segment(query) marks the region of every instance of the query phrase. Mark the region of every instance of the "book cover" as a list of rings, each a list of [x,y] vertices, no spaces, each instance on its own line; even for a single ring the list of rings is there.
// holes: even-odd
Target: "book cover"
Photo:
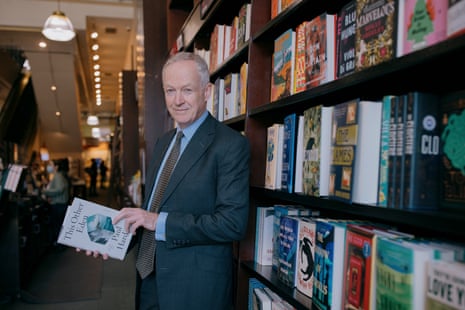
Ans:
[[[426,273],[426,263],[433,258],[433,251],[420,245],[416,245],[410,242],[399,239],[391,239],[382,237],[378,239],[375,262],[377,287],[376,292],[376,309],[383,309],[389,308],[400,309],[425,309],[426,289],[427,278]]]
[[[331,119],[332,107],[325,107],[319,105],[308,108],[304,112],[304,146],[303,169],[303,178],[302,182],[303,188],[303,193],[307,195],[319,197],[328,195],[329,173],[330,164],[331,130]]]
[[[358,102],[357,119],[358,127],[356,137],[357,141],[354,150],[354,171],[352,191],[352,202],[357,203],[371,205],[376,205],[378,200],[378,186],[379,164],[379,153],[381,133],[382,101],[368,101],[362,100]]]
[[[280,220],[279,243],[279,257],[278,261],[279,263],[277,271],[278,279],[287,286],[292,288],[295,287],[297,260],[297,255],[299,246],[298,242],[299,224],[299,219],[295,216],[283,216]]]
[[[224,95],[223,93],[224,99],[223,98],[224,106],[223,115],[223,120],[227,120],[233,117],[234,116],[234,112],[233,111],[235,108],[233,102],[234,98],[233,100],[234,87],[236,86],[233,81],[233,75],[231,72],[224,77]]]
[[[296,289],[309,297],[312,297],[313,287],[314,259],[316,236],[316,222],[314,219],[306,217],[300,217],[299,220],[298,245],[296,274]]]
[[[357,143],[357,137],[358,127],[357,123],[359,98],[353,100],[338,104],[333,107],[332,117],[331,144],[332,153],[331,157],[328,196],[329,198],[339,200],[350,203],[352,202],[352,195],[353,181],[355,162],[355,150]]]
[[[356,72],[392,59],[396,57],[397,41],[398,8],[396,0],[381,0],[375,2],[371,0],[358,0],[356,14],[357,21],[356,32]]]
[[[247,41],[246,39],[247,15],[247,5],[245,2],[241,7],[239,11],[238,18],[237,42],[237,48],[241,48]]]
[[[465,19],[462,17],[465,16],[465,0],[448,0],[447,23],[447,34],[448,38],[457,36],[463,34],[465,31]]]
[[[271,87],[270,102],[286,97],[292,94],[293,88],[294,69],[295,59],[295,45],[296,35],[294,29],[289,29],[276,38],[274,42],[274,49],[272,61],[272,68]]]
[[[387,207],[391,208],[395,208],[395,202],[396,186],[395,182],[397,177],[396,175],[397,157],[396,143],[397,139],[397,123],[398,101],[398,96],[391,97],[390,110],[389,148],[388,165],[388,186]]]
[[[224,41],[224,29],[225,25],[216,24],[211,35],[210,40],[210,63],[209,67],[210,69],[210,73],[214,72],[223,61]]]
[[[237,45],[238,29],[239,17],[237,16],[235,16],[231,24],[230,44],[229,45],[229,53],[227,53],[231,56],[234,55],[236,51],[238,46]]]
[[[344,5],[339,12],[337,19],[336,42],[336,77],[339,78],[349,75],[355,71],[355,45],[356,23],[356,0],[351,0]]]
[[[284,216],[318,216],[320,211],[307,209],[300,206],[286,205],[274,205],[274,214],[273,237],[273,258],[272,256],[273,269],[277,271],[279,263],[279,248],[280,246],[279,239],[281,219]]]
[[[284,10],[299,2],[303,0],[281,0],[281,11],[285,11]]]
[[[270,0],[271,2],[271,13],[270,18],[272,19],[276,17],[281,11],[281,1],[283,0]]]
[[[260,310],[272,310],[272,300],[270,296],[264,291],[264,288],[255,288],[254,287],[253,292],[256,298],[253,300],[256,300],[257,309]]]
[[[255,278],[249,278],[248,291],[248,310],[256,310],[257,301],[254,293],[254,289],[259,288],[264,288],[265,286],[262,282]],[[255,303],[255,308],[254,306]]]
[[[346,224],[328,220],[316,219],[315,265],[314,270],[314,278],[312,298],[312,303],[321,310],[336,309],[342,309],[344,271],[344,259],[346,231]]]
[[[427,263],[427,283],[425,309],[434,310],[465,309],[465,299],[463,294],[465,291],[465,264],[458,262],[447,262],[434,260]]]
[[[306,79],[305,72],[306,52],[305,37],[306,25],[307,21],[304,21],[296,27],[296,53],[295,57],[294,80],[294,94],[301,92],[306,90]]]
[[[306,39],[305,43],[306,49],[306,66],[305,70],[306,80],[306,88],[309,89],[334,80],[335,76],[335,69],[336,27],[336,16],[324,13],[306,23]]]
[[[300,114],[298,122],[296,154],[295,172],[295,176],[294,193],[303,193],[303,169],[304,147],[304,116]]]
[[[398,14],[399,14],[398,31],[398,44],[397,57],[408,54],[414,51],[433,45],[442,41],[447,38],[447,20],[448,0],[400,0]]]
[[[255,253],[255,261],[261,265],[270,266],[272,265],[273,241],[274,210],[274,206],[267,207],[261,206],[257,206],[256,225],[256,230]]]
[[[297,125],[298,118],[296,112],[288,115],[284,118],[283,139],[282,171],[281,174],[281,190],[285,191],[289,193],[294,193],[294,182],[296,142],[297,136]]]
[[[378,197],[377,206],[383,207],[387,207],[388,198],[389,174],[389,165],[390,143],[390,129],[391,109],[392,95],[386,95],[382,97],[381,126],[380,138],[379,161],[378,184]]]
[[[441,208],[449,208],[462,210],[465,205],[465,165],[464,156],[465,134],[465,127],[462,125],[465,124],[465,92],[454,92],[442,98],[440,107],[441,119],[441,146],[440,183],[440,191],[439,204]]]
[[[219,77],[215,80],[214,84],[213,105],[213,115],[217,120],[222,121],[223,121],[224,115],[224,79]]]
[[[441,157],[440,154],[440,126],[439,103],[438,96],[422,92],[411,92],[406,95],[405,108],[405,123],[404,150],[402,158],[402,164],[404,171],[402,176],[403,184],[403,199],[401,203],[401,208],[410,210],[423,209],[436,209],[439,202],[439,183],[440,173],[439,169]]]
[[[276,123],[267,128],[267,150],[266,159],[265,182],[265,188],[271,189],[273,190],[280,189],[281,185],[282,159],[283,136],[284,128],[283,124]]]
[[[344,270],[345,274],[344,285],[344,298],[343,302],[344,309],[374,309],[374,296],[371,295],[371,287],[374,281],[374,259],[376,244],[376,235],[370,226],[355,224],[347,224],[345,256],[344,259]]]
[[[125,232],[124,221],[121,221],[117,224],[112,224],[112,219],[119,211],[85,200],[78,198],[74,198],[72,204],[68,207],[57,242],[61,244],[85,250],[96,251],[103,253],[107,253],[110,257],[123,260],[132,237],[130,233]]]
[[[239,95],[239,115],[244,115],[246,114],[247,102],[247,85],[248,67],[248,63],[244,62],[241,66],[240,68],[239,77],[239,85],[240,83],[239,90],[240,88]]]

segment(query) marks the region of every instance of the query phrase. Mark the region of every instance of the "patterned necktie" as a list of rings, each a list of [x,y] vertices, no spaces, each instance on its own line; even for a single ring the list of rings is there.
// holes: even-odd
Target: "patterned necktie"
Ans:
[[[173,169],[179,156],[181,145],[181,140],[183,136],[182,131],[179,131],[176,136],[176,140],[161,172],[150,206],[150,212],[158,212],[163,195],[165,191]],[[155,243],[154,232],[144,229],[143,232],[136,261],[136,267],[142,279],[149,275],[153,271],[153,267],[155,250]]]

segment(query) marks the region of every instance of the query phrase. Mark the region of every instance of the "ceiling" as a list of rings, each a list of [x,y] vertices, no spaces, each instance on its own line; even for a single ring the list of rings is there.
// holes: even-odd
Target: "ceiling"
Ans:
[[[51,154],[74,153],[81,153],[85,147],[96,144],[100,140],[105,140],[114,129],[120,106],[119,93],[119,73],[123,70],[132,70],[135,36],[134,9],[135,0],[63,0],[58,2],[50,0],[0,0],[0,48],[17,49],[23,51],[29,63],[35,95],[39,110],[39,116],[41,143],[45,144]],[[72,20],[77,35],[71,42],[54,42],[46,39],[41,33],[41,29],[47,17],[58,8]],[[95,99],[94,64],[99,64],[101,73],[101,92],[102,104],[98,106]],[[92,127],[85,124],[88,114],[96,114],[99,118],[99,127],[102,135],[100,139],[92,137]],[[89,47],[94,43],[99,43],[98,53],[100,57],[97,62],[90,57],[94,54]],[[96,31],[100,34],[96,40],[90,38],[91,31]],[[48,45],[44,48],[38,47],[41,40]],[[52,85],[56,85],[56,91],[51,90]]]

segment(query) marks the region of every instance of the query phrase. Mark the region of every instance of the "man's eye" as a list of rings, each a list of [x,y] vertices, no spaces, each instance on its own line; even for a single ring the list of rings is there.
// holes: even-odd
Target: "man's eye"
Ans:
[[[191,90],[193,89],[187,88],[186,89],[182,89],[182,92],[184,96],[186,96],[191,95],[193,91]]]
[[[176,91],[173,89],[166,89],[165,91],[166,95],[171,96],[175,95]]]

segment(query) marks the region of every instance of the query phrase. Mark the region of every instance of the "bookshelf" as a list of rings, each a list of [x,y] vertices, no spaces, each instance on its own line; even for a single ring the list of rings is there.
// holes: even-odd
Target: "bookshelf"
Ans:
[[[302,114],[308,107],[319,105],[330,106],[361,96],[367,99],[378,99],[387,94],[400,94],[415,90],[433,92],[441,95],[450,92],[462,89],[461,80],[456,78],[451,73],[451,63],[456,72],[465,70],[465,60],[462,55],[465,51],[464,35],[446,40],[435,45],[363,70],[317,87],[273,102],[269,102],[273,41],[288,28],[294,28],[303,21],[308,20],[324,12],[335,14],[348,0],[319,1],[303,0],[294,4],[270,21],[271,4],[270,0],[252,0],[251,39],[223,62],[211,75],[212,82],[219,77],[224,77],[228,72],[238,71],[241,63],[247,61],[249,65],[248,76],[247,113],[224,122],[238,131],[244,131],[251,144],[250,209],[247,237],[237,245],[236,300],[236,309],[246,309],[248,298],[248,279],[255,276],[298,309],[311,309],[311,299],[306,297],[282,284],[270,267],[261,266],[253,262],[255,235],[255,207],[260,204],[298,204],[320,210],[323,216],[343,218],[359,218],[396,226],[399,230],[426,237],[438,237],[455,241],[464,240],[465,215],[456,211],[410,211],[344,203],[333,200],[264,189],[266,142],[266,128],[276,122],[282,122],[285,116],[291,113]],[[202,20],[196,5],[180,30],[184,35],[185,50],[192,51],[195,45],[205,44],[216,22],[230,24],[242,4],[249,1],[238,1],[216,0],[208,14]]]

